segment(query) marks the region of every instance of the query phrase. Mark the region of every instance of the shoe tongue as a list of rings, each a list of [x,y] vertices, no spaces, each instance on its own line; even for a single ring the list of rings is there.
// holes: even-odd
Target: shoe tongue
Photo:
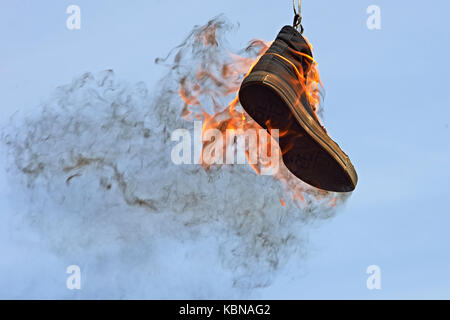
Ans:
[[[312,53],[311,49],[309,45],[302,35],[294,28],[291,26],[287,25],[282,28],[277,37],[277,38],[282,40],[291,48],[296,51],[298,51],[308,55],[312,57]]]
[[[291,26],[284,26],[279,33],[276,38],[286,43],[287,46],[294,51],[300,52],[309,56],[312,58],[312,52],[310,46],[303,36],[294,28]],[[289,58],[297,61],[298,62],[292,61],[295,64],[300,63],[305,73],[309,67],[309,64],[306,58],[293,52],[286,54]],[[317,123],[320,124],[320,122],[305,96],[302,96],[301,102],[304,107]]]

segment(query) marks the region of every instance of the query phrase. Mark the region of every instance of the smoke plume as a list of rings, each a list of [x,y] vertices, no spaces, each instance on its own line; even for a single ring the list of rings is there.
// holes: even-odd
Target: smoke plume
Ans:
[[[26,204],[25,209],[17,212],[16,225],[27,224],[38,234],[42,246],[63,263],[80,265],[84,276],[84,287],[79,297],[90,298],[221,298],[248,297],[254,289],[269,286],[286,264],[293,261],[300,266],[306,253],[307,233],[310,225],[333,217],[345,197],[311,188],[283,170],[283,178],[257,175],[249,165],[227,165],[205,168],[199,165],[174,165],[171,160],[171,133],[178,128],[193,129],[192,120],[200,119],[205,111],[212,115],[225,110],[232,99],[245,72],[246,61],[254,60],[265,46],[265,42],[255,41],[233,55],[224,36],[234,27],[221,16],[202,26],[195,27],[183,43],[156,62],[168,71],[155,89],[149,90],[143,82],[129,83],[123,81],[110,70],[97,73],[87,73],[60,87],[32,114],[14,116],[3,134],[9,161],[8,171],[11,184]],[[197,94],[188,96],[199,100],[189,104],[179,94],[187,88]],[[64,291],[50,287],[60,297],[72,297]],[[34,295],[17,292],[18,297]],[[292,196],[301,192],[302,199]],[[21,238],[20,232],[15,235],[16,240]]]

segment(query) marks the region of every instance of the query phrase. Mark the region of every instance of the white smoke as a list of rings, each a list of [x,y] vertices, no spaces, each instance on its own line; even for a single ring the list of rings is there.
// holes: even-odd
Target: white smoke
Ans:
[[[307,231],[312,223],[333,217],[337,209],[328,205],[337,195],[339,204],[345,201],[345,197],[330,193],[321,193],[304,185],[306,202],[301,206],[286,195],[285,185],[269,176],[259,176],[247,165],[227,165],[206,170],[198,165],[174,165],[169,157],[174,143],[170,141],[170,133],[177,128],[193,129],[193,125],[179,116],[184,106],[178,94],[180,79],[190,72],[195,72],[197,66],[182,55],[196,56],[197,63],[207,63],[212,55],[198,55],[198,33],[214,25],[215,40],[221,44],[214,47],[214,57],[229,52],[222,39],[230,26],[221,16],[203,27],[196,27],[186,40],[165,60],[171,68],[151,94],[144,83],[131,84],[120,81],[111,69],[95,74],[87,73],[56,89],[55,93],[30,116],[16,115],[2,134],[9,155],[8,174],[15,197],[11,201],[16,210],[11,227],[18,229],[11,238],[23,248],[28,246],[24,233],[35,232],[39,239],[39,249],[49,253],[38,257],[52,259],[51,268],[58,269],[70,264],[80,264],[83,276],[83,288],[75,297],[90,298],[228,298],[250,297],[253,289],[269,286],[288,261],[301,262],[306,252]],[[0,289],[0,297],[74,297],[65,287],[64,281],[51,280],[45,289],[32,291],[26,279],[8,280],[1,276],[9,288]],[[280,202],[280,196],[287,202],[284,208]]]

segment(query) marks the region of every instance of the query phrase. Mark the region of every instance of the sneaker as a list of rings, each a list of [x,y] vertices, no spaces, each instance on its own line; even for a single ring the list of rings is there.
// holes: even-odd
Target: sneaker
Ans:
[[[308,43],[297,30],[290,26],[284,26],[275,41],[242,82],[239,93],[240,102],[247,114],[270,133],[270,129],[279,129],[280,134],[279,141],[283,161],[287,168],[297,177],[303,181],[317,188],[329,191],[340,192],[349,192],[355,189],[357,182],[357,174],[349,158],[328,135],[311,106],[304,89],[302,78],[307,76],[313,61],[310,47]]]

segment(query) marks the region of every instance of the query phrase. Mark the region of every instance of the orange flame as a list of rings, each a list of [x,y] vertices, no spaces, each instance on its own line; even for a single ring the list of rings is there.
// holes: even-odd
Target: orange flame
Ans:
[[[210,129],[218,130],[224,136],[228,130],[237,135],[249,129],[260,130],[260,126],[248,116],[239,104],[238,91],[243,78],[249,74],[260,58],[270,47],[271,43],[261,40],[253,40],[247,49],[257,49],[257,58],[251,58],[229,53],[230,60],[221,65],[210,68],[202,66],[198,69],[193,83],[188,82],[185,78],[181,79],[179,93],[184,105],[181,116],[185,117],[193,115],[203,120],[202,136],[203,146],[201,163],[208,170],[211,165],[205,159],[205,153],[209,151],[209,147],[216,139],[203,139],[206,131]],[[320,90],[322,86],[316,62],[313,58],[300,52],[294,51],[292,53],[304,56],[309,65],[306,75],[288,60],[282,56],[278,56],[293,66],[297,73],[296,86],[306,93],[306,97],[315,113],[319,111],[320,101]],[[305,187],[298,184],[298,180],[292,178],[293,176],[285,166],[281,166],[273,177],[282,181],[291,194],[294,201],[306,202],[304,196]],[[259,154],[256,163],[251,163],[248,146],[245,153],[249,164],[258,175],[262,168],[271,167],[272,163]],[[214,30],[209,30],[202,35],[197,35],[197,41],[202,42],[204,46],[218,46],[217,42],[214,36]],[[200,96],[208,96],[214,107],[214,112],[211,114],[201,108]],[[257,138],[257,144],[258,151],[262,141],[267,144],[265,150],[271,150],[271,145],[277,142],[267,133],[265,139]],[[228,105],[221,105],[219,101],[231,94],[235,96]],[[222,141],[223,157],[226,153],[226,149],[237,141]],[[290,134],[296,134],[287,130],[279,131],[279,136]],[[213,89],[205,84],[206,80],[212,82],[217,89]],[[268,131],[273,130],[269,121],[267,125]],[[280,198],[281,205],[285,207],[285,201]],[[334,206],[336,201],[332,202],[329,206]],[[207,156],[216,157],[215,153]],[[281,152],[279,152],[280,160],[281,164]],[[200,107],[201,113],[196,109]],[[284,152],[290,151],[288,147]],[[224,162],[219,161],[219,165]]]

